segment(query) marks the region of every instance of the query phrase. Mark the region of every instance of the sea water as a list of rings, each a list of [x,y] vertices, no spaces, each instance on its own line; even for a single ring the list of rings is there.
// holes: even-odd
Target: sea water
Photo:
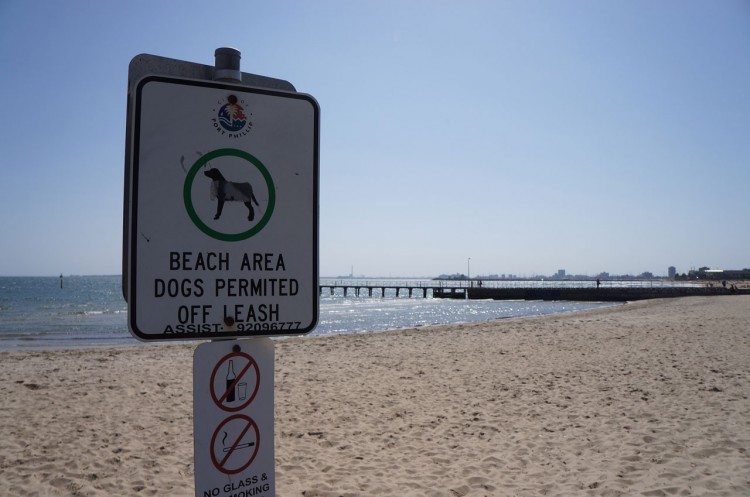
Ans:
[[[0,350],[75,348],[98,346],[123,346],[144,344],[131,336],[127,328],[127,305],[122,295],[120,275],[112,276],[24,277],[0,277]],[[377,289],[371,298],[365,290],[357,297],[352,290],[345,297],[340,287],[332,296],[326,288],[321,294],[319,322],[312,335],[326,335],[373,332],[438,324],[469,322],[560,313],[614,305],[610,303],[568,302],[456,300],[425,298],[421,290],[416,290],[411,298],[404,289],[397,298],[394,290],[386,291],[384,298]],[[436,283],[429,280],[415,281],[377,281],[375,285],[430,286]],[[373,285],[370,281],[345,281],[321,280],[322,284]]]

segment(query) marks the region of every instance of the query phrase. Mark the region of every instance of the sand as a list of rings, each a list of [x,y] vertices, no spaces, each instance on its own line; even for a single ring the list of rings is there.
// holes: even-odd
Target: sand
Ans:
[[[686,298],[633,303],[615,308],[562,315],[325,338],[297,338],[276,342],[276,483],[278,496],[382,496],[728,495],[750,495],[750,296]],[[0,496],[193,496],[192,355],[195,344],[85,350],[1,353],[0,358]]]

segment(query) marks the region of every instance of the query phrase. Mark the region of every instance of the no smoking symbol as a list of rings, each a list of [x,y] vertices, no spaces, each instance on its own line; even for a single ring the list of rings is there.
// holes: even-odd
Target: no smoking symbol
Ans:
[[[211,444],[211,458],[214,465],[220,472],[227,474],[237,474],[246,469],[253,461],[258,453],[260,442],[259,428],[251,418],[242,414],[235,414],[222,422],[217,428],[212,437]]]
[[[260,373],[258,363],[249,355],[242,352],[233,352],[220,359],[212,372],[210,382],[210,390],[211,396],[217,406],[226,411],[231,412],[240,411],[249,405],[257,395],[260,383]]]

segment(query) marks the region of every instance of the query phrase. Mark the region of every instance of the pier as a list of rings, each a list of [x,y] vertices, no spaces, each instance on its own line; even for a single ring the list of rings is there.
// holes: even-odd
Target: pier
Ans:
[[[406,284],[400,285],[389,282],[381,284],[363,284],[351,283],[323,284],[319,285],[320,295],[324,295],[325,292],[332,296],[335,294],[337,289],[342,291],[344,297],[348,297],[350,294],[359,297],[366,293],[368,297],[385,297],[387,291],[399,298],[402,293],[407,294],[409,298],[416,297],[426,298],[430,297],[439,298],[466,298],[465,292],[466,288],[462,288],[458,286],[453,286],[447,287],[435,285],[434,286]]]
[[[750,288],[732,289],[719,286],[674,286],[662,284],[654,285],[628,286],[617,285],[594,287],[590,281],[583,286],[562,287],[558,286],[516,286],[512,287],[484,286],[471,286],[463,282],[432,284],[428,282],[406,282],[401,283],[391,280],[382,282],[354,281],[339,281],[319,284],[320,295],[365,297],[394,297],[399,298],[403,296],[424,298],[487,300],[524,300],[596,302],[623,302],[650,299],[695,296],[750,294]]]

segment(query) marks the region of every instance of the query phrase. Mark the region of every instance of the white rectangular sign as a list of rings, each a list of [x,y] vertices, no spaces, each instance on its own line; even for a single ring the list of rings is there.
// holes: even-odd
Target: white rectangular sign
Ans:
[[[131,158],[128,266],[129,327],[134,335],[142,340],[209,339],[249,336],[295,335],[312,331],[318,319],[318,260],[319,106],[310,95],[211,82],[148,75],[135,85]]]
[[[274,422],[274,344],[268,337],[259,339],[222,341],[200,344],[194,354],[194,437],[196,497],[275,497]]]

